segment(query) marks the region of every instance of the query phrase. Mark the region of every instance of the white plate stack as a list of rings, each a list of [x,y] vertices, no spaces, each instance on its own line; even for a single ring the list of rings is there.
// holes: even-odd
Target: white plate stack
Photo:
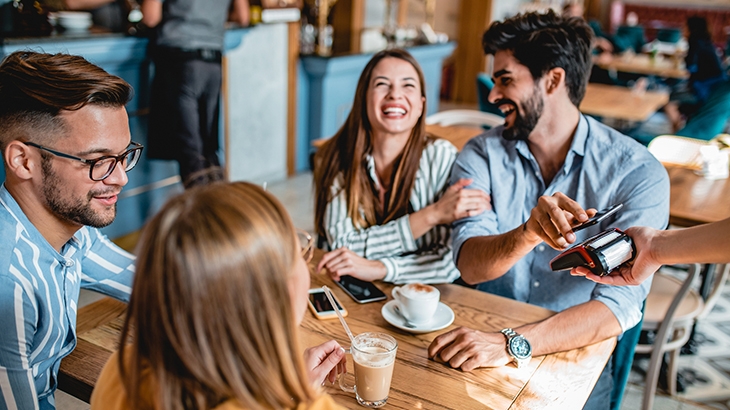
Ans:
[[[87,30],[92,24],[92,14],[88,12],[64,11],[56,12],[57,24],[64,28],[65,30],[78,32]]]

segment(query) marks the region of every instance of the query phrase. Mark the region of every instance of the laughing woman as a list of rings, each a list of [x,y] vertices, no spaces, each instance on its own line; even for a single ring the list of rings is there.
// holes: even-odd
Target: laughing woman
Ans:
[[[489,208],[489,197],[481,191],[466,189],[471,180],[460,180],[450,188],[446,186],[457,151],[449,142],[428,138],[425,131],[426,100],[423,75],[415,59],[404,50],[392,49],[375,54],[366,66],[358,82],[352,110],[342,128],[319,151],[315,159],[315,225],[318,234],[326,239],[331,251],[322,258],[317,270],[325,269],[335,281],[342,275],[351,275],[367,281],[380,280],[396,283],[422,282],[431,283],[451,282],[459,277],[450,248],[450,223],[454,220],[478,214]]]

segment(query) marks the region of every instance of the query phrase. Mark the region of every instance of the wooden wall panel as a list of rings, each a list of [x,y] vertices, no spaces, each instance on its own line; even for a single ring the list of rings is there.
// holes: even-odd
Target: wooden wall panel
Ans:
[[[476,84],[477,73],[484,71],[486,66],[486,59],[481,44],[482,35],[491,21],[492,0],[461,0],[458,46],[455,52],[454,69],[454,86],[453,101],[463,103],[477,103]]]
[[[359,53],[360,49],[360,37],[363,26],[364,16],[364,0],[338,0],[332,9],[331,14],[331,22],[334,32],[332,49],[334,54],[351,53]]]

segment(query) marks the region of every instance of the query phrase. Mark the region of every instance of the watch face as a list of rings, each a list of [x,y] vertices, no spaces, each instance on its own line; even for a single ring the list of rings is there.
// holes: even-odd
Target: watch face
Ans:
[[[525,338],[521,336],[517,336],[510,340],[510,350],[514,357],[520,359],[527,358],[531,356],[531,347],[529,343]]]

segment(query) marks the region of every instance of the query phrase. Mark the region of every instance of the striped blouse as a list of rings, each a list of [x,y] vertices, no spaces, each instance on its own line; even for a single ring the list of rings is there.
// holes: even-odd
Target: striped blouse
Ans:
[[[29,220],[4,185],[0,189],[0,229],[3,233],[0,243],[0,409],[55,409],[54,397],[61,360],[76,347],[76,327],[77,305],[80,287],[88,288],[128,302],[134,271],[134,257],[113,244],[97,228],[83,227],[65,244],[59,253],[51,246]]]
[[[461,275],[453,262],[449,225],[438,225],[419,238],[414,240],[408,214],[385,224],[358,230],[347,213],[347,204],[341,178],[337,178],[331,189],[333,199],[328,203],[324,218],[324,225],[330,250],[344,247],[369,260],[378,260],[386,266],[387,273],[383,281],[395,283],[441,283],[452,282]],[[414,212],[419,210],[435,202],[441,197],[448,186],[449,176],[457,154],[456,148],[447,141],[439,139],[428,144],[421,157],[413,190],[410,196],[410,205]],[[379,188],[379,181],[375,173],[375,166],[373,156],[367,156],[369,176],[376,189]]]

